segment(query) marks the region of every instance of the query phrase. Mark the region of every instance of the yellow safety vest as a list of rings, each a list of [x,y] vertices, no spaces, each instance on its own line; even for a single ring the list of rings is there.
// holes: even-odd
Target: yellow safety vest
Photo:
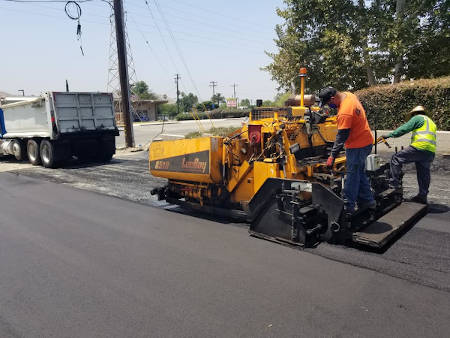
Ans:
[[[424,118],[424,124],[419,128],[412,131],[411,142],[411,146],[419,150],[426,150],[435,153],[436,151],[436,131],[437,129],[435,123],[428,117],[424,115],[419,115]]]

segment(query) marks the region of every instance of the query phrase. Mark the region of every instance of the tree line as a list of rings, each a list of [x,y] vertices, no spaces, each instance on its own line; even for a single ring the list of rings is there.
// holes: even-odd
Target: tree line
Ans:
[[[298,71],[300,67],[308,67],[308,86],[310,90],[317,90],[326,85],[332,85],[340,89],[350,89],[355,90],[378,84],[397,83],[402,80],[422,78],[431,78],[448,75],[450,70],[450,1],[442,0],[284,0],[285,8],[277,8],[277,14],[285,21],[275,28],[277,37],[275,41],[278,51],[274,53],[267,53],[273,60],[270,64],[263,68],[271,74],[273,79],[278,82],[280,90],[291,90],[299,86]]]

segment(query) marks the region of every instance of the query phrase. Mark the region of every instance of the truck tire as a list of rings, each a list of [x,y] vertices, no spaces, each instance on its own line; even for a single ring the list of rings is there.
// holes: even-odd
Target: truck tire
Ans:
[[[30,163],[34,165],[38,165],[41,163],[40,152],[39,142],[37,140],[31,139],[27,141],[27,152],[28,158]]]
[[[12,148],[15,158],[19,161],[25,160],[27,156],[27,153],[25,143],[21,140],[14,140],[12,146]]]
[[[57,159],[56,157],[54,144],[48,140],[43,140],[40,145],[40,154],[42,165],[47,168],[55,168],[57,163]]]

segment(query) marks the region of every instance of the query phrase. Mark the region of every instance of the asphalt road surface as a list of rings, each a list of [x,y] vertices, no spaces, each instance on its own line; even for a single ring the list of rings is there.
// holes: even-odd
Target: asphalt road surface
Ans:
[[[0,173],[0,337],[73,337],[262,336],[283,337],[287,336],[448,337],[450,330],[450,305],[449,290],[444,286],[427,286],[423,283],[328,259],[307,251],[296,250],[247,236],[246,226],[208,220],[50,182],[12,173]],[[441,250],[447,250],[446,262],[437,262],[433,268],[445,268],[448,277],[448,237]],[[448,236],[448,227],[435,225],[422,231],[438,231]],[[423,257],[429,254],[428,241],[422,248]]]
[[[430,212],[382,253],[377,253],[323,243],[314,249],[298,250],[249,237],[247,225],[191,213],[158,200],[149,191],[167,182],[148,174],[147,152],[119,152],[111,163],[105,165],[73,162],[54,170],[36,167],[10,159],[2,159],[0,169],[0,337],[49,337],[228,336],[392,336],[449,337],[450,330],[450,180],[448,160],[437,159],[433,167]],[[143,145],[161,132],[161,125],[143,125],[135,128],[136,143]],[[197,128],[194,121],[165,125],[163,133],[168,137],[185,134]],[[415,173],[409,170],[403,179],[407,195],[413,195],[417,187]],[[240,126],[241,120],[213,121],[215,126]]]

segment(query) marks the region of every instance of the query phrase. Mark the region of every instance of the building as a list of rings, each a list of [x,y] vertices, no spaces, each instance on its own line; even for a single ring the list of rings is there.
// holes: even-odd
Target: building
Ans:
[[[157,117],[158,106],[161,104],[164,104],[168,102],[167,100],[145,100],[137,99],[131,101],[132,108],[133,112],[133,120],[136,122],[151,121],[155,121]],[[119,124],[123,124],[123,118],[119,101],[116,97],[115,99],[115,106],[116,122]]]

